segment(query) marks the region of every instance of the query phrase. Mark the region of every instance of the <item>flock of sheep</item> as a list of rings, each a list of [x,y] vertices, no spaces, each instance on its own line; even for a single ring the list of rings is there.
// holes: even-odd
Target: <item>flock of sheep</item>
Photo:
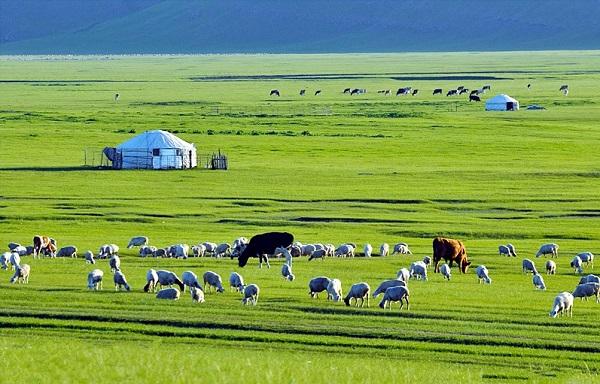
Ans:
[[[147,273],[144,291],[155,293],[158,299],[178,300],[187,286],[193,302],[201,303],[205,302],[205,292],[213,289],[219,293],[224,292],[221,276],[213,271],[204,272],[201,285],[195,272],[185,270],[180,277],[172,271],[150,269]],[[162,248],[151,247],[146,236],[131,238],[127,248],[139,247],[139,256],[186,258],[207,256],[236,258],[250,242],[242,236],[231,244],[206,242],[190,247],[186,244],[178,244]],[[409,268],[401,268],[395,279],[383,280],[372,294],[373,299],[384,294],[379,306],[383,309],[398,301],[402,310],[404,302],[409,310],[409,296],[408,281],[412,279],[426,281],[428,268],[431,264],[431,257],[426,256],[421,260],[411,263]],[[292,270],[292,261],[294,257],[307,256],[309,261],[329,257],[354,257],[358,246],[353,243],[346,243],[336,247],[331,244],[303,244],[296,242],[287,248],[276,248],[274,255],[286,257],[281,269],[282,277],[290,282],[296,280]],[[354,301],[356,306],[363,306],[366,300],[368,308],[371,289],[368,283],[360,282],[352,285],[346,296],[342,298],[342,282],[338,279],[319,275],[308,282],[310,297],[317,297],[320,292],[327,292],[327,299],[336,302],[343,300],[348,307]],[[562,292],[556,296],[550,313],[551,317],[567,314],[572,316],[572,308],[575,297],[586,298],[596,296],[596,302],[600,302],[600,277],[593,275],[582,276],[573,292]],[[0,265],[5,271],[10,266],[15,271],[9,282],[28,283],[30,271],[29,264],[21,264],[21,256],[34,255],[33,247],[26,247],[16,243],[8,243],[9,251],[0,254]],[[115,244],[103,244],[96,255],[91,251],[85,251],[84,256],[86,263],[96,264],[96,259],[108,259],[116,290],[132,290],[120,266],[119,247]],[[232,272],[229,278],[230,289],[242,293],[242,304],[257,304],[260,290],[257,284],[245,284],[243,277],[238,272]],[[541,246],[535,257],[550,255],[552,259],[546,260],[545,269],[548,275],[555,275],[557,266],[554,260],[558,255],[559,245],[551,243]],[[52,245],[53,253],[41,248],[39,255],[45,254],[51,257],[77,257],[77,247],[70,245],[56,250],[56,240],[49,238],[48,246]],[[533,260],[522,259],[522,272],[533,274],[533,284],[536,289],[546,290],[546,285]],[[593,266],[594,255],[590,252],[578,253],[569,264],[577,274],[583,274],[584,264]],[[390,254],[390,244],[384,243],[379,248],[379,255],[412,254],[407,243],[395,243]],[[101,269],[94,269],[87,275],[88,289],[101,290],[104,273]],[[489,271],[484,265],[479,265],[475,270],[478,281],[488,285],[492,283]],[[518,256],[515,248],[511,243],[497,247],[499,254],[511,257]],[[447,264],[441,264],[440,272],[444,279],[451,280],[451,267]],[[362,255],[370,258],[373,254],[373,246],[365,243]]]

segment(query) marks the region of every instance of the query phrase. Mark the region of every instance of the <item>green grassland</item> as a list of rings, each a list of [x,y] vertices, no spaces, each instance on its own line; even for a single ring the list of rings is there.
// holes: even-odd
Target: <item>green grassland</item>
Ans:
[[[9,285],[10,271],[0,271],[0,372],[0,382],[80,382],[95,374],[98,382],[126,381],[307,382],[403,382],[443,380],[450,382],[592,382],[600,380],[599,307],[592,301],[575,303],[574,318],[549,319],[548,313],[556,293],[573,289],[578,280],[567,265],[574,254],[587,250],[600,253],[600,173],[599,156],[600,51],[565,52],[312,55],[246,55],[98,57],[0,57],[0,245],[12,241],[28,244],[35,233],[52,235],[61,245],[74,244],[82,251],[113,241],[123,248],[132,235],[147,235],[157,247],[179,242],[226,241],[270,230],[288,230],[301,242],[359,243],[408,242],[415,255],[294,262],[295,282],[280,279],[281,260],[272,261],[273,269],[258,269],[254,260],[241,270],[229,259],[154,260],[137,258],[135,250],[122,250],[122,268],[134,289],[131,293],[113,293],[107,262],[100,261],[106,280],[102,292],[87,292],[85,278],[91,267],[80,260],[32,260],[30,285]],[[317,275],[341,278],[345,293],[354,282],[366,281],[372,286],[431,252],[431,239],[440,234],[463,240],[474,265],[486,264],[494,284],[479,286],[473,272],[461,276],[455,268],[451,283],[432,273],[428,282],[410,282],[411,311],[381,311],[372,299],[370,308],[352,308],[307,296],[307,281]],[[229,171],[114,171],[82,166],[86,148],[97,152],[149,129],[167,129],[196,144],[200,155],[222,150],[231,158]],[[262,288],[257,307],[242,307],[239,293],[208,294],[206,304],[193,305],[186,291],[179,302],[163,303],[141,291],[147,268],[219,272],[226,279],[234,269]],[[482,98],[505,92],[525,105],[538,103],[547,111],[485,112],[482,103],[469,103],[465,97],[431,96],[432,88],[477,87],[491,83],[493,91]],[[520,273],[521,258],[532,257],[543,242],[559,243],[558,275],[545,277],[548,291],[534,291],[530,276]],[[384,97],[377,89],[419,88],[418,96]],[[497,246],[511,241],[517,248],[518,258],[498,257]],[[365,96],[342,95],[345,87],[368,88]],[[563,83],[572,89],[566,98],[557,91]],[[270,89],[280,89],[282,97],[268,97]],[[307,97],[297,95],[300,88],[307,88]],[[4,372],[23,372],[9,377]]]

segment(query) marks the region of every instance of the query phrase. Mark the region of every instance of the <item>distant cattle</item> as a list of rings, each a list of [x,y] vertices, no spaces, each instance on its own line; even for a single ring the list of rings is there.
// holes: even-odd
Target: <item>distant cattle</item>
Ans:
[[[407,95],[411,93],[412,87],[402,87],[404,88],[399,88],[396,93],[396,96],[401,95]]]
[[[457,262],[460,268],[462,273],[466,273],[471,262],[469,263],[464,245],[459,240],[438,237],[433,240],[433,252],[434,270],[437,274],[439,271],[439,262],[444,258],[451,268],[453,262]]]
[[[366,93],[367,91],[366,89],[362,89],[354,88],[356,89],[352,89],[352,91],[350,93],[351,95],[355,95],[356,93],[356,95]]]
[[[417,95],[419,91],[418,89],[414,89],[412,92],[412,96],[413,96]]]
[[[481,101],[481,98],[477,95],[470,95],[469,97],[469,101],[472,102],[472,101],[479,102]]]
[[[118,101],[120,97],[119,93],[116,93],[114,96],[114,101],[117,102],[118,102]]]
[[[465,94],[465,93],[469,92],[469,89],[468,88],[464,88],[460,90],[459,91],[459,95]]]
[[[275,254],[275,249],[279,247],[286,248],[290,246],[293,242],[294,238],[292,234],[285,232],[270,232],[256,235],[251,238],[249,243],[240,255],[238,259],[238,264],[240,267],[244,267],[250,257],[259,257],[260,267],[261,266],[264,259],[269,267],[269,264],[267,255]]]
[[[320,94],[321,92],[321,90],[316,90],[314,95],[316,96]]]
[[[451,89],[453,90],[449,90],[446,95],[447,97],[450,96],[457,95],[458,93],[459,92],[455,89]]]
[[[33,237],[33,257],[38,256],[38,257],[43,253],[50,247],[51,243],[51,238],[44,236],[37,235]]]
[[[489,85],[485,85],[481,88],[482,92],[482,93],[488,90],[491,90],[491,85],[487,84]]]
[[[569,86],[567,85],[562,85],[559,89],[559,91],[564,91],[569,89]]]
[[[301,89],[299,93],[300,96],[304,96],[305,94],[305,89]]]
[[[466,87],[462,86],[458,86],[456,89],[458,90],[456,91],[461,91]]]
[[[473,89],[470,93],[470,95],[478,95],[480,92],[480,90],[476,89],[474,91]]]
[[[437,88],[433,90],[433,95],[440,94],[444,93],[442,92],[444,91],[440,88]]]
[[[347,94],[351,92],[351,88],[345,88],[343,92],[345,94]]]
[[[272,91],[271,89],[269,96],[278,96],[279,98],[280,94],[279,90],[275,89],[273,89]]]
[[[527,84],[527,88],[530,89],[531,88],[531,84],[529,84],[531,83]]]

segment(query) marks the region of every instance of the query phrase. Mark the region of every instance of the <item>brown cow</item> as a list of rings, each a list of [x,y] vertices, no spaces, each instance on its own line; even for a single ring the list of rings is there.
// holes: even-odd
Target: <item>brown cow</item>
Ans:
[[[460,241],[441,237],[436,237],[433,241],[433,250],[434,272],[439,273],[439,263],[443,258],[452,268],[452,263],[455,262],[459,265],[462,273],[467,273],[468,268],[471,263],[468,260],[464,245]]]
[[[35,259],[35,255],[36,256],[40,257],[43,250],[44,250],[51,244],[50,239],[49,237],[45,236],[35,235],[33,238],[33,255]]]

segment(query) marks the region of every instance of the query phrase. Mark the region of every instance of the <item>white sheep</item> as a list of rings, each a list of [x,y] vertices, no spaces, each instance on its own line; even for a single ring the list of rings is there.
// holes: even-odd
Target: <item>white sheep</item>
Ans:
[[[105,244],[100,247],[99,251],[98,258],[102,259],[107,258],[119,252],[119,247],[115,244]]]
[[[431,264],[431,257],[429,256],[425,256],[422,260],[426,267],[429,267]]]
[[[398,271],[397,275],[397,279],[403,281],[408,282],[408,281],[410,278],[410,271],[406,268],[402,268]]]
[[[551,243],[547,243],[549,244],[543,244],[540,248],[536,254],[536,257],[541,257],[539,256],[550,254],[552,258],[553,257],[557,257],[558,255],[558,251],[559,247],[557,244]]]
[[[581,278],[579,284],[592,283],[596,283],[600,284],[600,277],[599,277],[595,275],[591,274]]]
[[[583,263],[586,263],[586,265],[590,265],[591,264],[593,270],[593,265],[594,255],[590,252],[583,252],[576,255],[581,259]]]
[[[119,255],[113,254],[109,260],[109,265],[111,269],[111,272],[114,273],[120,270],[120,264],[121,264]]]
[[[204,256],[206,252],[206,248],[203,244],[199,244],[192,247],[192,249],[193,255],[196,257],[204,257]]]
[[[256,305],[258,300],[260,291],[259,287],[255,284],[251,284],[244,287],[243,294],[242,304],[246,305],[250,302],[254,305]]]
[[[230,289],[236,289],[240,294],[243,290],[245,283],[244,285],[244,280],[242,276],[238,273],[233,271],[230,275],[229,279]]]
[[[293,281],[295,279],[295,275],[292,272],[291,266],[287,264],[284,264],[283,263],[281,272],[283,277],[287,280],[289,281]]]
[[[335,253],[335,246],[332,244],[326,244],[325,246],[326,256],[331,257],[333,257]]]
[[[15,249],[22,246],[21,245],[20,243],[13,242],[9,242],[8,244],[8,248],[10,252],[14,252]]]
[[[445,263],[441,265],[440,270],[441,274],[443,275],[444,279],[446,279],[449,281],[451,278],[451,269],[448,264],[445,264]]]
[[[417,279],[427,280],[427,266],[422,261],[419,261],[411,263],[409,271],[411,277]]]
[[[176,288],[164,288],[159,291],[156,296],[157,299],[178,300],[180,296],[180,291]]]
[[[14,283],[17,282],[21,283],[28,284],[29,280],[30,270],[30,266],[27,264],[22,264],[16,268],[16,270],[14,274],[10,280],[10,283]]]
[[[381,309],[385,309],[387,304],[389,303],[389,307],[391,311],[391,303],[400,301],[400,308],[401,310],[404,304],[403,300],[406,301],[407,309],[409,311],[409,291],[407,287],[401,286],[397,286],[388,288],[385,292],[382,300],[379,305]]]
[[[510,252],[510,256],[517,257],[517,255],[515,247],[510,243],[509,242],[506,246],[509,250]]]
[[[407,287],[405,286],[407,286],[406,282],[401,280],[396,279],[394,280],[386,280],[381,283],[373,293],[373,298],[376,298],[379,294],[383,293],[388,289],[392,287],[401,286]]]
[[[126,279],[124,274],[119,270],[117,270],[114,274],[113,279],[115,286],[115,290],[118,291],[122,288],[125,288],[125,290],[130,291],[131,289]]]
[[[543,290],[547,290],[546,289],[545,283],[542,276],[538,273],[537,273],[533,275],[533,279],[532,279],[534,287],[537,289]]]
[[[134,247],[135,246],[143,246],[148,244],[148,237],[142,236],[132,237],[128,244],[127,248],[129,249]]]
[[[89,250],[85,252],[84,255],[85,262],[91,264],[95,264],[95,261],[93,252],[90,250]]]
[[[229,256],[231,253],[231,245],[227,243],[220,243],[215,249],[215,257],[219,258]]]
[[[0,255],[0,261],[1,267],[3,270],[7,270],[10,263],[10,260],[11,252],[5,252]]]
[[[302,256],[310,256],[316,251],[316,247],[312,244],[306,244],[301,247],[302,251]]]
[[[321,276],[311,279],[309,282],[309,293],[312,298],[318,297],[318,293],[325,291],[326,291],[330,281],[329,277]]]
[[[192,301],[193,302],[197,303],[201,303],[205,302],[205,298],[203,290],[195,287],[191,285],[190,290]]]
[[[70,245],[71,246],[67,246],[63,247],[57,252],[56,257],[69,257],[76,258],[77,256],[77,252],[78,250],[76,246]]]
[[[288,264],[291,268],[293,260],[292,259],[292,255],[288,249],[284,247],[278,247],[275,249],[274,256],[280,257],[278,256],[283,256],[285,259],[285,264]]]
[[[155,248],[157,247],[144,245],[145,246],[141,246],[139,250],[139,256],[142,257],[153,256],[158,248]]]
[[[555,318],[559,315],[564,315],[566,314],[572,316],[572,310],[574,299],[573,295],[569,292],[562,292],[555,297],[552,308],[549,314],[550,317]]]
[[[189,245],[185,244],[177,244],[169,247],[169,251],[168,253],[170,257],[186,259],[188,258],[189,250]]]
[[[535,275],[536,274],[538,274],[538,272],[533,261],[529,259],[523,259],[522,264],[522,269],[523,273],[526,273],[531,272]]]
[[[486,284],[491,284],[492,280],[489,276],[489,272],[487,268],[483,265],[481,265],[476,268],[476,273],[478,280],[479,283],[483,282],[482,281]]]
[[[503,245],[499,245],[498,249],[499,255],[511,256],[511,254],[510,250],[507,246]]]
[[[166,286],[170,287],[174,284],[178,285],[181,291],[183,291],[185,287],[183,283],[175,273],[167,270],[157,270],[156,273],[158,279],[158,283],[163,287]]]
[[[321,250],[316,250],[311,253],[309,257],[308,261],[319,258],[322,260],[324,259],[327,254],[327,251],[324,249],[319,249]]]
[[[147,283],[144,287],[144,291],[147,292],[151,292],[149,291],[155,292],[157,288],[159,281],[157,273],[154,269],[151,269],[147,271],[146,277]]]
[[[412,253],[409,248],[407,243],[397,243],[396,245],[395,243],[393,250],[392,255],[397,254],[412,254]]]
[[[10,258],[9,261],[12,266],[12,270],[16,270],[20,265],[20,257],[18,253],[13,252],[10,254]]]
[[[556,263],[552,260],[547,260],[546,265],[545,264],[547,274],[552,274],[553,276],[556,272]]]
[[[354,248],[352,244],[341,244],[335,251],[335,256],[340,257],[354,257],[355,253],[355,246]]]
[[[205,253],[208,254],[209,254],[214,256],[217,246],[217,244],[212,242],[205,242],[201,244],[205,247]]]
[[[583,264],[581,259],[579,256],[575,256],[572,260],[570,264],[571,268],[573,268],[574,269],[576,273],[582,274],[583,272]]]
[[[184,273],[183,271],[181,278],[184,285],[184,287],[183,291],[185,291],[185,286],[189,286],[191,288],[193,287],[202,290],[202,287],[199,282],[198,279],[197,275],[191,271],[185,271]]]
[[[363,249],[365,257],[371,257],[373,249],[374,248],[370,245],[372,244],[366,243],[368,244],[365,244]]]
[[[342,288],[341,281],[338,279],[331,279],[327,287],[327,291],[328,293],[327,297],[328,301],[330,299],[336,302],[340,301],[342,296]]]
[[[20,255],[18,256],[24,256],[28,255],[28,249],[25,247],[20,245],[16,247],[11,251],[18,254]]]
[[[224,292],[224,289],[222,285],[222,280],[220,275],[212,271],[208,271],[203,274],[204,289],[206,292],[206,287],[208,283],[209,293],[212,286],[216,289],[216,292],[220,293]]]
[[[369,307],[369,299],[370,287],[366,282],[361,282],[352,285],[349,291],[346,296],[343,300],[346,306],[350,306],[352,299],[355,299],[355,306],[358,306],[358,301],[360,298],[361,302],[360,307],[363,307],[365,299],[366,298],[367,303],[367,307]]]
[[[102,287],[103,271],[99,269],[95,269],[88,273],[87,281],[88,279],[88,289],[98,290],[103,288]]]
[[[594,283],[586,283],[584,284],[579,284],[576,288],[572,293],[573,297],[580,297],[583,301],[584,297],[586,299],[591,296],[596,296],[596,303],[600,303],[600,284]]]
[[[385,256],[389,255],[389,244],[385,243],[383,243],[380,247],[380,256]]]

